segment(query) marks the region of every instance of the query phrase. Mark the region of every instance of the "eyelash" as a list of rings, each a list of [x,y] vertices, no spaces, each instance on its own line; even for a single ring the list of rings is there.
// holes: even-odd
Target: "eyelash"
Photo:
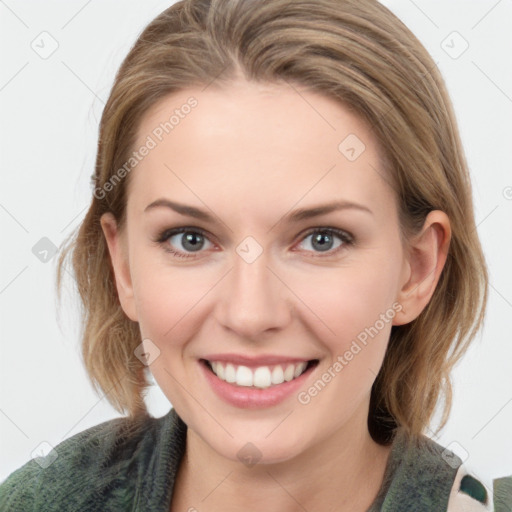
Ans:
[[[166,229],[157,236],[155,242],[163,246],[164,250],[177,258],[186,259],[196,257],[192,254],[182,253],[171,248],[166,242],[174,235],[182,233],[190,233],[199,234],[205,238],[209,239],[207,233],[200,228],[190,227],[179,227],[181,228]],[[316,227],[308,230],[303,236],[300,241],[302,241],[312,234],[317,233],[321,233],[331,235],[335,235],[343,242],[340,246],[333,250],[325,251],[326,256],[320,255],[321,253],[313,257],[328,257],[333,255],[347,247],[354,245],[355,241],[354,237],[346,231],[331,227]]]

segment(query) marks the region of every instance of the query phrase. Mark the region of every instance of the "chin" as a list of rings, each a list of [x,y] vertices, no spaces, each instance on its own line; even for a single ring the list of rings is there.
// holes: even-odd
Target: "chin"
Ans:
[[[274,440],[265,439],[242,442],[234,440],[232,450],[226,451],[226,445],[219,446],[216,451],[222,456],[235,462],[240,462],[250,468],[256,465],[271,465],[289,461],[302,453],[301,447],[288,438],[288,443],[283,444],[282,440],[276,437]]]

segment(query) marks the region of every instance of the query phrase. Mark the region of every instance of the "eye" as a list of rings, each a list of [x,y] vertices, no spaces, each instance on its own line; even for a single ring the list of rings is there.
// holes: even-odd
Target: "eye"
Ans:
[[[193,253],[198,253],[204,248],[205,244],[213,245],[209,240],[203,230],[196,228],[183,227],[181,228],[169,229],[160,234],[156,241],[164,246],[164,249],[168,252],[179,258],[186,258],[195,257]]]
[[[305,244],[308,251],[313,250],[313,252],[328,253],[329,256],[336,253],[345,248],[349,245],[353,245],[354,239],[350,234],[342,230],[335,228],[314,228],[308,232],[302,240]]]
[[[199,228],[187,227],[181,227],[179,228],[167,229],[158,236],[155,241],[163,246],[164,250],[177,258],[193,258],[197,256],[193,253],[199,253],[204,249],[212,248],[213,244],[209,239],[205,231]],[[354,244],[354,239],[352,235],[340,229],[327,227],[313,228],[301,239],[301,243],[306,245],[306,251],[320,253],[325,253],[327,257],[335,254],[349,246]],[[324,255],[318,253],[315,257],[320,256]]]

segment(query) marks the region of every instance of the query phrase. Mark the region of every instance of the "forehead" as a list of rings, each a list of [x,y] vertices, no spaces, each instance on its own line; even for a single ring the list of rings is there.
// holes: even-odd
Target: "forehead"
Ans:
[[[143,117],[139,127],[136,148],[146,145],[151,148],[131,175],[129,197],[148,203],[160,196],[186,197],[196,204],[201,197],[213,201],[218,206],[236,205],[239,209],[268,208],[272,205],[281,205],[281,209],[289,209],[302,198],[308,203],[340,198],[368,204],[390,199],[392,191],[383,175],[378,146],[367,124],[353,111],[334,100],[318,93],[287,84],[263,84],[239,81],[222,88],[190,88],[170,95],[156,103]]]

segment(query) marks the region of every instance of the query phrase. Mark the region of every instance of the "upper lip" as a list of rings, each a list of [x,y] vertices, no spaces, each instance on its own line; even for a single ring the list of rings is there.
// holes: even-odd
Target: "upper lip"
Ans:
[[[205,355],[203,359],[210,361],[218,361],[230,363],[237,365],[254,366],[265,366],[286,363],[294,364],[302,362],[307,362],[316,358],[293,357],[268,354],[253,356],[229,353]]]

